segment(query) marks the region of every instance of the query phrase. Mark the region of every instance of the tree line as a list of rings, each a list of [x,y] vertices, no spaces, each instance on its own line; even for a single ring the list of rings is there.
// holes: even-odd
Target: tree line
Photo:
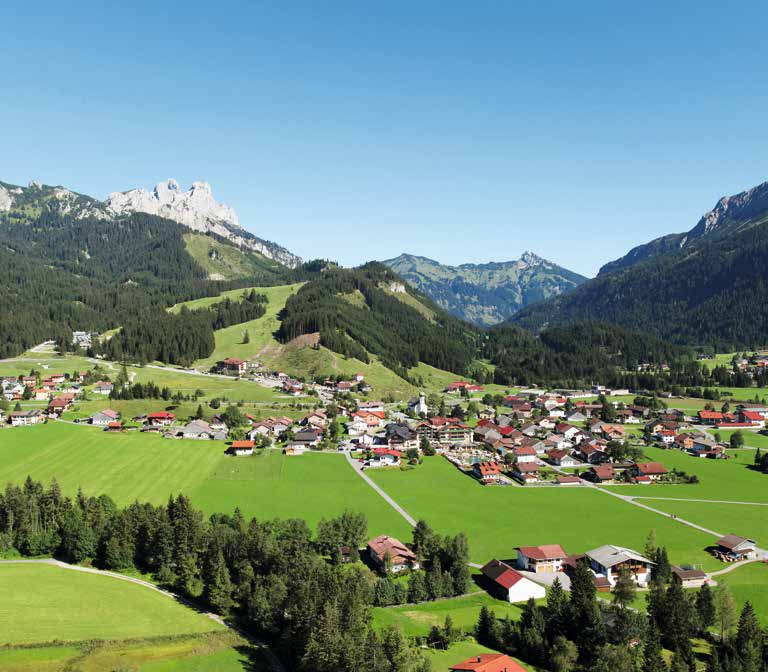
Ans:
[[[152,573],[158,582],[188,599],[238,622],[253,634],[268,641],[291,669],[319,672],[425,672],[431,668],[397,628],[375,629],[370,621],[381,579],[361,563],[344,566],[339,552],[344,546],[356,551],[367,539],[367,521],[363,514],[347,512],[335,518],[321,520],[314,536],[304,520],[246,520],[238,509],[233,515],[213,514],[207,520],[184,496],[170,497],[167,504],[158,506],[136,502],[121,509],[107,496],[91,497],[79,491],[74,499],[64,496],[55,480],[47,488],[29,477],[22,486],[8,485],[0,495],[0,552],[16,551],[26,556],[53,555],[73,564],[92,559],[95,566],[120,572],[135,568]],[[414,550],[427,565],[427,585],[440,573],[440,595],[465,589],[468,584],[466,537],[442,537],[421,521],[414,533]]]

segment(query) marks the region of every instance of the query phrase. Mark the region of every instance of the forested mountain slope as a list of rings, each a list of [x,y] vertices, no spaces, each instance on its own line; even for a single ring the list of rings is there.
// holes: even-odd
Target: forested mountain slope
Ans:
[[[604,269],[598,277],[584,284],[569,294],[535,304],[521,311],[512,318],[513,323],[532,330],[586,320],[600,320],[650,332],[677,343],[711,345],[720,351],[737,348],[759,347],[765,344],[768,331],[768,234],[768,183],[721,202],[690,233],[674,242],[669,237],[650,243],[651,247]]]
[[[566,293],[585,281],[585,277],[563,268],[532,253],[526,251],[519,260],[481,264],[444,265],[429,258],[407,254],[383,262],[420,291],[453,315],[482,326],[487,326],[504,321],[521,308],[540,300]]]
[[[60,188],[34,184],[24,189],[2,183],[0,209],[0,315],[0,356],[13,356],[51,337],[65,344],[70,341],[72,330],[102,331],[136,320],[150,322],[163,318],[165,307],[176,302],[217,293],[238,284],[209,281],[207,272],[188,252],[184,237],[188,229],[180,224],[157,216],[138,213],[115,219],[102,217],[98,200]],[[285,268],[265,269],[246,284],[273,284],[281,281],[281,274],[290,272]]]

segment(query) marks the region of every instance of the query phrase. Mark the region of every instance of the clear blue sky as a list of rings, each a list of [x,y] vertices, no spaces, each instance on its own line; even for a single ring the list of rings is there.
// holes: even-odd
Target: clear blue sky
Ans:
[[[196,178],[212,182],[215,197],[235,207],[245,227],[306,257],[332,257],[347,265],[409,251],[449,263],[511,259],[528,249],[584,274],[594,274],[601,264],[658,235],[688,229],[721,195],[733,193],[768,179],[768,93],[766,86],[768,4],[753,2],[383,2],[251,2],[121,3],[51,3],[42,1],[4,7],[0,91],[0,180],[16,183],[37,179],[98,196],[175,177],[185,187]]]

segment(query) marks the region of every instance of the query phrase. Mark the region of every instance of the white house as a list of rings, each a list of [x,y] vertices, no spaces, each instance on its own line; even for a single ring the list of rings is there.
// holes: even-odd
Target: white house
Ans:
[[[492,583],[494,592],[504,596],[509,603],[524,602],[531,598],[538,599],[546,597],[545,587],[529,579],[504,562],[493,559],[481,569],[482,574]]]
[[[615,586],[619,573],[623,570],[627,570],[634,581],[640,586],[646,586],[649,580],[652,567],[654,563],[632,549],[610,545],[604,545],[586,553],[586,557],[593,572],[598,577],[604,577],[611,586]]]
[[[537,573],[552,573],[561,571],[563,562],[567,555],[561,546],[556,544],[545,545],[517,548],[517,567],[522,570]]]
[[[111,409],[107,409],[94,413],[90,418],[90,424],[97,426],[106,426],[111,422],[115,422],[120,418],[119,413]]]

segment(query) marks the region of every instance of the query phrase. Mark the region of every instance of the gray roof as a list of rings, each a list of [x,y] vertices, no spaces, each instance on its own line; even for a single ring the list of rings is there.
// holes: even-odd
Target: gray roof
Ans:
[[[593,560],[603,567],[610,568],[616,565],[632,560],[650,564],[654,564],[653,562],[635,551],[627,548],[611,545],[604,545],[586,553],[587,557]]]

